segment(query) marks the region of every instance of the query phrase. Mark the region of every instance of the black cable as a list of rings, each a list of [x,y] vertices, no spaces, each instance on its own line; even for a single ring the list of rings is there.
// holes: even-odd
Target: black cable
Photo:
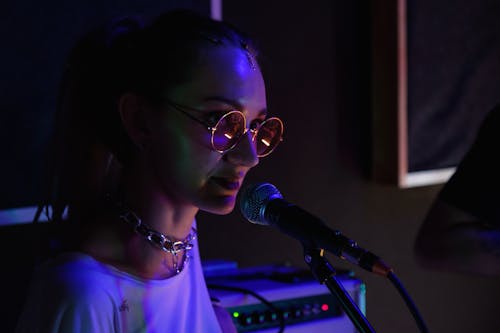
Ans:
[[[400,294],[403,298],[415,320],[419,328],[422,333],[429,333],[428,329],[425,323],[416,306],[400,281],[393,272],[390,272],[387,277],[394,285]]]
[[[279,321],[279,325],[280,329],[279,329],[278,333],[283,333],[285,326],[285,320],[284,322],[283,312],[269,301],[262,296],[255,292],[249,289],[238,287],[229,286],[213,284],[207,284],[208,289],[216,289],[230,291],[235,291],[253,296],[278,314]]]

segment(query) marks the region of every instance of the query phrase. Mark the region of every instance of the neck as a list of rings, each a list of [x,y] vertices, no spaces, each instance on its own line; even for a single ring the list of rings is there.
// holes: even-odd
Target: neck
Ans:
[[[135,212],[142,221],[152,228],[162,233],[170,236],[176,239],[184,239],[189,233],[198,210],[196,206],[189,204],[181,203],[173,198],[169,197],[159,185],[157,179],[145,178],[141,178],[134,175],[126,174],[123,180],[122,185],[123,201],[131,210]],[[149,172],[142,172],[139,174],[152,174]]]
[[[145,225],[136,229],[136,224],[133,219],[128,220],[123,218],[123,211],[113,209],[99,217],[94,222],[93,227],[82,245],[82,250],[100,261],[114,266],[119,269],[145,279],[163,279],[176,275],[184,266],[185,256],[189,254],[190,245],[195,244],[193,241],[194,229],[190,229],[186,237],[178,238],[168,234],[163,235],[172,242],[182,241],[182,248],[177,244],[175,249],[182,249],[174,254],[172,243],[159,241],[160,238],[154,238],[152,243],[144,236],[151,233],[158,236],[157,230]]]
[[[113,216],[103,214],[94,231],[84,245],[84,250],[99,260],[115,266],[120,269],[143,278],[154,279],[166,278],[176,274],[174,266],[175,259],[173,254],[163,251],[146,240],[144,236],[137,234],[131,225],[120,220],[118,212]],[[123,177],[121,197],[112,199],[121,201],[149,227],[167,236],[172,240],[184,240],[191,231],[198,208],[191,205],[182,205],[169,198],[159,189],[146,180],[135,177]],[[185,254],[183,250],[177,256],[177,261],[181,264]],[[120,229],[123,232],[115,232]]]

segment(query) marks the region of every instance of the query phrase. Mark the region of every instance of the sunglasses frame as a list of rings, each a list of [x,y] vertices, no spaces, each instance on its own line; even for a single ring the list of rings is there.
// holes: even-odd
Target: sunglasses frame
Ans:
[[[248,129],[246,126],[246,117],[241,111],[237,110],[233,110],[229,111],[220,117],[217,121],[213,126],[189,113],[188,111],[201,112],[200,110],[177,104],[165,98],[165,102],[174,109],[185,115],[192,120],[200,124],[204,125],[209,132],[211,132],[211,145],[213,150],[223,154],[229,151],[235,147],[246,133],[250,131],[252,135],[252,140],[254,142],[259,130],[265,123],[269,121],[274,120],[278,121],[281,125],[282,130],[280,135],[279,142],[284,141],[282,136],[284,127],[283,123],[281,119],[276,117],[272,117],[264,120],[263,122],[258,124],[255,128]],[[243,124],[244,130],[240,137],[228,148],[224,150],[220,150],[215,147],[214,139],[214,135],[216,130],[222,119],[229,115],[236,113],[241,115],[243,119]],[[257,154],[258,158],[264,157],[272,153],[279,144],[278,142],[272,149],[264,154]]]

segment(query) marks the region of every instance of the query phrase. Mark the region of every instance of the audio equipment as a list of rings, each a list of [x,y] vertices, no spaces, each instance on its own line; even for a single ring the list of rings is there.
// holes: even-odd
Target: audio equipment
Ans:
[[[238,332],[268,333],[273,332],[278,332],[280,327],[280,311],[282,314],[287,333],[329,332],[344,333],[356,333],[356,329],[349,319],[336,299],[327,288],[315,280],[310,272],[289,267],[279,266],[265,266],[241,269],[233,267],[216,272],[208,270],[204,264],[205,274],[211,297],[215,298],[231,315]],[[365,283],[354,277],[350,271],[338,271],[337,277],[351,297],[362,311],[365,312]],[[270,303],[266,304],[249,293],[254,292]]]

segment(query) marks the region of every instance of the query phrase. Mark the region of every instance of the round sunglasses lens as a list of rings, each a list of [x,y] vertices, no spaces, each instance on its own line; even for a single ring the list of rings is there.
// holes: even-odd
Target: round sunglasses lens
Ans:
[[[244,132],[245,128],[245,119],[243,115],[238,111],[231,111],[223,116],[218,122],[215,127],[216,128],[213,134],[213,146],[217,151],[222,152],[232,148],[238,141],[241,136]]]
[[[255,140],[257,149],[257,153],[260,157],[265,156],[272,152],[274,150],[281,140],[282,135],[283,131],[283,124],[279,119],[275,118],[270,118],[263,122],[259,128]]]

